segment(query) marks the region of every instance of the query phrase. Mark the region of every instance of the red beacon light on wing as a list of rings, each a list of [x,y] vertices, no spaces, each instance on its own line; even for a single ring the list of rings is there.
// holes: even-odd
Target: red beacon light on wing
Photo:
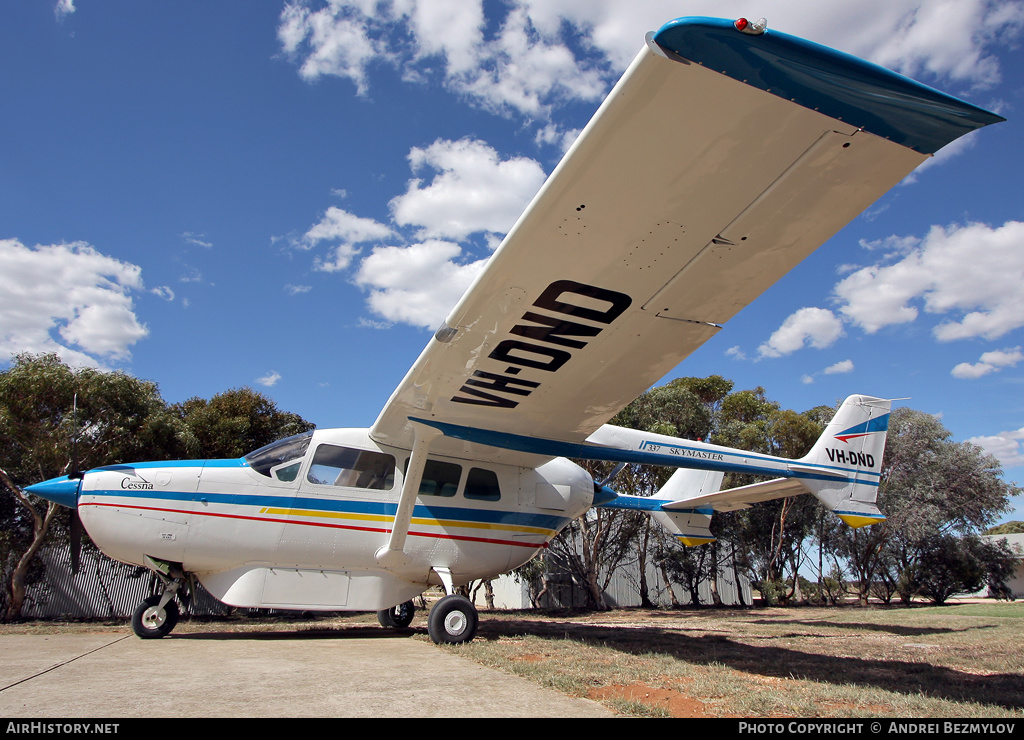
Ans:
[[[764,17],[755,22],[752,22],[745,18],[739,18],[734,23],[734,27],[739,31],[749,35],[760,35],[764,33],[767,27],[767,21]]]

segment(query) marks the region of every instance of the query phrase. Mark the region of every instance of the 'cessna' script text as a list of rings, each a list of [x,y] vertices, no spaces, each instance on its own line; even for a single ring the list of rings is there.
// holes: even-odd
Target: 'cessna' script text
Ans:
[[[127,490],[153,490],[154,486],[152,483],[143,481],[135,481],[126,477],[121,480],[121,488]]]
[[[451,397],[452,402],[490,406],[500,408],[515,408],[522,399],[541,386],[541,382],[517,377],[524,369],[556,372],[572,358],[572,351],[582,349],[605,328],[619,318],[633,301],[625,294],[568,280],[559,280],[550,284],[532,305],[535,310],[527,311],[509,332],[512,336],[502,341],[489,353],[488,358],[505,367],[497,372],[475,371],[458,392],[462,394]]]

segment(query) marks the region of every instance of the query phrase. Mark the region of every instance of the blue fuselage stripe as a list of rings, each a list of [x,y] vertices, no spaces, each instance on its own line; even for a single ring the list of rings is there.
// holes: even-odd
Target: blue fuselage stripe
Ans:
[[[129,491],[111,489],[84,491],[82,495],[125,499],[134,501],[153,500],[172,502],[190,506],[196,501],[224,505],[280,508],[349,514],[363,514],[393,517],[397,510],[397,503],[344,500],[328,500],[320,498],[281,495],[249,494],[231,494],[204,492],[191,493],[163,490]],[[559,529],[567,522],[567,518],[549,515],[496,510],[423,504],[415,506],[413,517],[452,521],[474,522],[514,526],[524,526],[555,530]]]
[[[822,469],[820,473],[790,470],[785,466],[787,461],[761,456],[754,452],[732,451],[725,448],[704,448],[657,444],[663,447],[672,447],[691,454],[663,454],[641,449],[626,449],[586,443],[576,443],[537,438],[456,425],[410,416],[410,420],[437,428],[448,437],[505,449],[546,456],[688,468],[762,476],[834,481],[841,480],[877,487],[879,474],[869,471],[814,464],[813,467]],[[726,457],[738,457],[755,460],[764,459],[765,465],[728,462]],[[843,472],[843,476],[830,474],[829,469]],[[852,473],[854,478],[846,477]]]

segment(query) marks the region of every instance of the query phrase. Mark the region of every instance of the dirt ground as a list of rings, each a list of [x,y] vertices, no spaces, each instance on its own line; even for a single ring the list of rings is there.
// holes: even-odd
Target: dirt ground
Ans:
[[[591,698],[630,715],[645,707],[658,717],[908,717],[935,716],[1024,718],[1024,648],[1020,641],[1024,604],[994,604],[990,602],[914,608],[873,607],[652,610],[626,609],[603,612],[480,611],[480,627],[474,642],[456,648],[463,657],[523,676],[564,693]],[[234,618],[216,621],[183,619],[175,631],[304,631],[380,629],[373,613],[301,618]],[[128,630],[127,620],[82,623],[42,622],[0,625],[0,633],[21,632]],[[425,612],[419,611],[407,636],[427,641]]]
[[[570,655],[529,655],[538,638],[550,644],[568,644],[569,652],[594,647],[590,660],[594,672],[587,696],[601,701],[622,700],[647,705],[673,717],[827,716],[999,716],[1024,717],[1024,649],[1019,640],[1024,604],[989,604],[960,603],[944,607],[901,608],[883,607],[712,609],[661,611],[630,609],[601,613],[538,615],[525,612],[482,617],[478,642],[520,641],[520,660],[563,662],[551,670],[571,671]],[[601,661],[609,664],[608,670],[599,670]]]

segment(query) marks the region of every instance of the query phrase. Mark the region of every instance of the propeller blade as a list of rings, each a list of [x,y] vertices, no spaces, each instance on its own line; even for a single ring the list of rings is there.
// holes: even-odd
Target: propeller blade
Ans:
[[[70,534],[70,543],[71,565],[72,573],[77,574],[79,569],[83,526],[80,518],[76,509],[71,511]]]

